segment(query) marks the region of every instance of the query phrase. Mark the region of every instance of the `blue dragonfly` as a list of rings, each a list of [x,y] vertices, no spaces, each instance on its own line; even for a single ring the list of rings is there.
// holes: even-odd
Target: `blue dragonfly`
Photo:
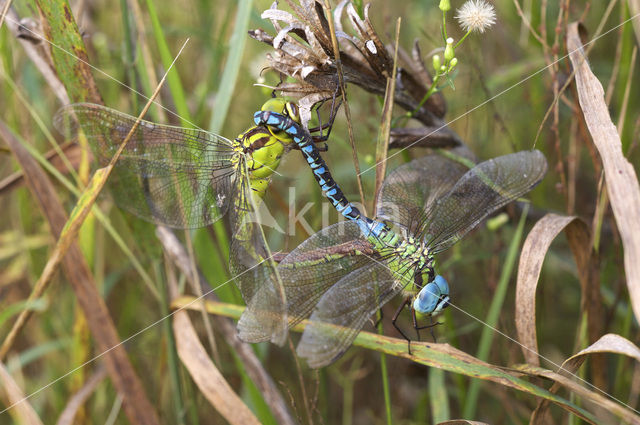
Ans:
[[[384,179],[378,199],[376,221],[365,217],[345,197],[304,129],[288,117],[277,113],[262,111],[254,115],[254,123],[268,125],[288,133],[300,148],[323,191],[337,209],[348,221],[332,225],[313,235],[286,256],[278,265],[278,271],[285,289],[289,325],[310,319],[297,348],[298,355],[307,359],[310,366],[321,367],[330,364],[345,352],[367,320],[389,300],[400,294],[405,296],[401,306],[410,309],[417,330],[417,316],[430,316],[446,308],[450,300],[448,282],[434,272],[434,256],[452,246],[491,213],[531,190],[542,180],[547,170],[547,163],[541,151],[523,151],[488,160],[470,168],[468,155],[460,148],[444,156],[433,154],[416,159],[397,168]],[[260,322],[245,314],[243,328],[250,331],[252,340],[264,340]],[[258,297],[269,299],[274,296],[265,285]]]

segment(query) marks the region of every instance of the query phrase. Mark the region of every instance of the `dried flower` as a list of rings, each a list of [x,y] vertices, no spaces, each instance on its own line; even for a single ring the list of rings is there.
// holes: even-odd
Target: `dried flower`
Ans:
[[[340,93],[337,65],[328,21],[321,3],[316,0],[285,0],[292,12],[281,10],[276,2],[260,16],[271,21],[275,30],[274,36],[261,29],[249,31],[250,37],[268,44],[275,50],[267,55],[268,67],[295,80],[283,81],[274,88],[283,95],[298,98],[302,122],[306,123],[311,117],[311,107],[320,102],[334,99]],[[393,46],[388,46],[381,40],[369,19],[370,4],[365,6],[362,18],[348,0],[342,0],[333,11],[333,19],[340,51],[341,65],[345,83],[357,85],[372,93],[384,95],[387,88],[388,79],[393,73]],[[414,117],[427,125],[441,125],[446,109],[444,99],[440,94],[430,97],[423,107],[418,106],[432,82],[421,57],[419,48],[416,43],[410,55],[400,47],[395,94],[395,103],[409,111],[419,109]],[[347,18],[351,31],[343,26],[343,18]]]
[[[476,31],[482,33],[496,22],[496,17],[494,7],[489,3],[484,0],[468,0],[462,7],[457,10],[457,14],[455,17],[466,32]]]

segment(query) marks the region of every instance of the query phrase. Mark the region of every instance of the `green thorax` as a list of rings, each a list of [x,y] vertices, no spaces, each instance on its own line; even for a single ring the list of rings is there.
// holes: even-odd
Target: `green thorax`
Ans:
[[[367,238],[373,245],[383,258],[386,258],[386,264],[396,276],[399,281],[406,281],[413,282],[415,272],[421,272],[433,266],[433,257],[429,252],[428,248],[420,241],[411,236],[406,238],[388,227],[385,227],[377,236],[371,235]]]
[[[249,173],[249,182],[254,194],[261,198],[264,196],[270,181],[271,176],[280,164],[281,157],[286,151],[291,141],[281,137],[274,136],[270,130],[261,126],[254,126],[238,136],[235,140],[235,148],[238,153],[236,166],[244,168],[243,160],[246,164],[246,169]]]

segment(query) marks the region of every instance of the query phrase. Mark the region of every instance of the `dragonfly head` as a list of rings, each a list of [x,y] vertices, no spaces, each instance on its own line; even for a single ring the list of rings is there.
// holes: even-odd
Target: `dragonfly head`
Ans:
[[[415,298],[413,303],[413,307],[419,314],[430,315],[437,314],[449,305],[449,287],[447,281],[441,276],[437,275],[433,280],[423,287]]]
[[[284,115],[290,118],[297,123],[301,123],[299,108],[296,103],[287,101],[283,98],[276,97],[270,99],[263,104],[260,111],[269,111]],[[293,139],[284,131],[267,126],[274,137],[285,144],[293,143]]]

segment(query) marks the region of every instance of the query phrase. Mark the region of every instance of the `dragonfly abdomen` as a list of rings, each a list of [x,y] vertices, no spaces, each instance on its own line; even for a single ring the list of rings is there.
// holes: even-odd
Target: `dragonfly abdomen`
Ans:
[[[356,221],[361,218],[361,213],[354,205],[350,203],[333,178],[326,164],[308,133],[303,129],[301,125],[289,117],[281,114],[270,111],[259,111],[254,114],[254,122],[258,125],[264,125],[275,128],[286,133],[290,136],[300,149],[313,172],[314,177],[327,197],[331,202],[334,207],[340,213],[347,219]]]

